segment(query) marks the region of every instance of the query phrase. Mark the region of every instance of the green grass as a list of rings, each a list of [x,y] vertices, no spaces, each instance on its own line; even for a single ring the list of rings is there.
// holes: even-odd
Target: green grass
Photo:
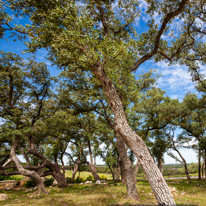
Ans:
[[[23,206],[28,205],[35,206],[37,205],[46,206],[50,205],[55,206],[63,205],[94,206],[98,205],[103,206],[117,204],[125,205],[126,204],[157,204],[154,195],[149,195],[149,193],[153,194],[147,181],[139,181],[137,185],[138,192],[139,196],[139,201],[134,201],[127,198],[126,186],[119,184],[115,187],[111,180],[108,185],[80,185],[76,184],[68,186],[67,188],[61,189],[56,186],[54,187],[48,187],[47,189],[51,194],[36,195],[36,190],[32,191],[25,192],[25,190],[18,191],[14,190],[1,191],[1,193],[4,193],[8,195],[8,199],[4,201],[0,201],[0,205],[7,205]],[[206,206],[206,186],[203,180],[193,179],[191,185],[188,184],[187,180],[180,180],[180,182],[176,182],[172,180],[168,180],[167,182],[170,187],[175,187],[177,191],[174,197],[177,204],[196,204],[200,206]]]
[[[80,177],[84,179],[85,179],[90,175],[92,175],[91,172],[87,172],[83,171],[84,172],[80,172]],[[112,175],[111,174],[103,173],[99,173],[98,172],[99,176],[103,175],[107,177],[107,179],[112,179]],[[72,177],[72,172],[70,170],[66,170],[65,176],[68,177]],[[23,178],[21,179],[25,178],[24,176],[20,175],[15,175],[10,177],[19,178]],[[77,172],[75,177],[78,177],[79,176],[79,172]],[[47,176],[49,178],[53,176]]]

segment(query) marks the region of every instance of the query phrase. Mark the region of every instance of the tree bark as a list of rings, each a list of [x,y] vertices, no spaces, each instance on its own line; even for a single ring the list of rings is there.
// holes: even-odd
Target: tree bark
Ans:
[[[116,134],[117,138],[117,146],[118,152],[122,162],[125,175],[126,182],[127,188],[127,194],[128,198],[136,200],[138,200],[138,194],[135,182],[135,180],[132,165],[130,160],[127,154],[126,148],[125,147],[125,143],[124,141],[119,134]]]
[[[122,184],[126,185],[126,182],[125,171],[123,163],[120,158],[120,162],[121,176],[121,180]]]
[[[205,152],[205,156],[204,160],[205,164],[204,167],[205,165],[205,184],[206,182],[206,149]]]
[[[201,179],[201,152],[199,148],[198,161],[198,178]]]
[[[120,173],[120,159],[118,156],[117,161],[116,174],[115,182],[116,180],[116,182],[120,182],[119,171]]]
[[[43,181],[42,181],[40,176],[34,171],[31,171],[24,169],[16,155],[16,152],[15,152],[18,142],[18,138],[16,137],[12,145],[10,153],[11,157],[15,163],[20,174],[31,178],[34,180],[37,186],[38,191],[39,195],[41,193],[48,193],[45,188]]]
[[[126,117],[121,99],[120,99],[114,86],[104,71],[101,65],[96,65],[91,68],[93,73],[97,78],[100,82],[107,97],[111,108],[113,112],[114,116],[114,129],[117,134],[122,137],[132,150],[136,156],[140,160],[140,164],[148,180],[155,195],[157,201],[159,205],[175,205],[174,199],[168,186],[161,173],[156,165],[147,148],[147,147],[141,138],[135,133],[133,131],[129,126]]]
[[[137,185],[137,176],[139,169],[139,164],[140,166],[139,161],[137,158],[137,164],[136,162],[134,173],[135,182]]]

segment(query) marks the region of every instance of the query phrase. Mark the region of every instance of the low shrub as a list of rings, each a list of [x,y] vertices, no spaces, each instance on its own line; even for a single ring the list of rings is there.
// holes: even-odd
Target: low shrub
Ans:
[[[84,183],[85,182],[84,179],[78,176],[75,180],[71,180],[73,179],[69,177],[66,177],[67,183]]]
[[[14,180],[18,181],[22,179],[21,177],[10,176],[6,176],[2,175],[2,177],[0,174],[0,181],[9,180]]]
[[[100,175],[101,180],[107,180],[107,177],[104,175]]]
[[[54,180],[52,177],[50,178],[45,180],[44,183],[45,187],[51,186],[53,184]]]
[[[36,185],[35,181],[33,180],[29,180],[23,185],[27,188],[35,187]],[[50,178],[45,180],[44,183],[45,187],[51,186],[53,184],[54,180],[52,177]]]
[[[84,179],[78,176],[75,180],[75,183],[84,183]]]
[[[86,179],[86,181],[94,181],[94,177],[91,175],[89,175]]]
[[[33,180],[29,180],[23,185],[27,188],[35,187],[36,185],[35,181]]]
[[[66,177],[67,184],[68,183],[74,183],[76,181],[71,179],[73,178],[68,177]]]

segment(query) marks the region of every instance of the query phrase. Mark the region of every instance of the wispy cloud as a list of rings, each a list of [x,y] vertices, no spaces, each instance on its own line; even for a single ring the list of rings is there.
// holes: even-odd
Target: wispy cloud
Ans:
[[[156,64],[157,70],[158,72],[162,74],[162,76],[158,81],[158,85],[161,87],[166,87],[174,91],[178,91],[183,89],[186,91],[194,90],[194,88],[195,84],[192,82],[192,78],[188,70],[185,66],[180,66],[179,64],[170,66],[165,62],[159,62]]]

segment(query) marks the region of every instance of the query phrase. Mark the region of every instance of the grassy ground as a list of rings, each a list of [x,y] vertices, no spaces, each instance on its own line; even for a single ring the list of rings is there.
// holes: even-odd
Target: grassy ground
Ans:
[[[171,174],[170,176],[169,174],[169,178],[170,177],[186,177],[186,174],[176,175]],[[195,174],[190,174],[190,176],[198,176],[198,173],[193,173]],[[164,177],[168,177],[168,176],[168,175],[164,175]]]
[[[80,177],[86,179],[90,174],[91,176],[91,172],[80,172]],[[100,176],[103,175],[107,177],[107,179],[112,179],[112,175],[110,174],[105,173],[101,174],[103,173],[98,173]],[[64,176],[68,177],[72,177],[72,173],[71,170],[66,170],[66,175]],[[174,177],[186,177],[186,175],[169,175],[169,178]],[[137,178],[140,179],[145,179],[145,175],[143,178],[141,174],[138,174]],[[16,175],[13,177],[20,178],[24,178],[24,176],[20,175]],[[198,173],[193,173],[195,174],[190,174],[190,176],[198,176]],[[77,172],[76,175],[76,177],[79,176],[79,172]],[[168,178],[168,175],[164,175],[165,178]],[[49,178],[51,177],[50,175]]]
[[[85,179],[90,175],[92,175],[91,172],[87,172],[83,171],[85,172],[80,172],[80,177],[84,179]],[[109,179],[112,179],[112,175],[110,174],[103,173],[103,174],[102,173],[98,173],[100,176],[101,178],[101,174],[102,175],[106,176],[108,180]],[[71,170],[66,170],[66,172],[65,176],[68,177],[72,177],[72,173]],[[20,175],[16,175],[11,177],[18,178],[24,178],[24,176]],[[79,176],[79,172],[77,172],[75,177]],[[48,176],[48,178],[52,177],[53,176]]]
[[[36,190],[30,191],[26,191],[29,189],[19,190],[12,190],[2,191],[0,192],[8,195],[8,199],[0,202],[0,205],[31,206],[35,205],[48,206],[48,205],[55,206],[62,206],[66,205],[77,206],[94,206],[98,205],[102,206],[120,204],[118,205],[141,204],[157,204],[156,200],[147,181],[139,181],[137,185],[139,196],[139,201],[134,201],[127,198],[126,186],[120,184],[120,183],[115,186],[110,180],[108,185],[76,185],[78,184],[71,185],[64,189],[61,189],[56,186],[54,187],[48,187],[47,190],[51,193],[47,195],[37,195]],[[206,185],[204,184],[204,180],[200,180],[194,179],[190,186],[186,180],[180,180],[179,182],[171,180],[167,181],[168,185],[171,187],[175,187],[177,191],[174,197],[177,204],[195,204],[201,206],[206,206]]]

